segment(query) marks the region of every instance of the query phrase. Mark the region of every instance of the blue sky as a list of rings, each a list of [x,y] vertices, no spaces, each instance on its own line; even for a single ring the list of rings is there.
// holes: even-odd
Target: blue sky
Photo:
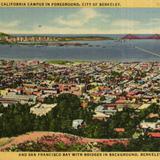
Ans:
[[[123,34],[130,33],[139,34],[137,33],[144,34],[149,34],[160,33],[160,9],[154,9],[144,8],[139,9],[134,8],[130,9],[122,8],[121,9],[115,8],[72,8],[0,8],[0,32],[12,33],[43,34]]]

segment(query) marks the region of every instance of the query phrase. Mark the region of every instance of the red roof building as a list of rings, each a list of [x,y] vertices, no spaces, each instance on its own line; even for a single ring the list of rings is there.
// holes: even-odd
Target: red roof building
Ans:
[[[149,132],[148,135],[149,137],[154,138],[160,138],[160,132]]]
[[[117,132],[125,132],[125,129],[123,128],[115,128],[114,131]]]

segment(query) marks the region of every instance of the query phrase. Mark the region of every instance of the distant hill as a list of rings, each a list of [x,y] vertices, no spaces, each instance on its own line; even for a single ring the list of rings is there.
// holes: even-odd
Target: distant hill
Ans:
[[[129,34],[126,35],[120,39],[141,39],[141,37],[135,35]]]
[[[130,40],[137,39],[160,39],[160,35],[158,34],[151,35],[149,36],[144,36],[146,35],[142,36],[130,34],[128,34],[124,36],[120,39],[126,39]]]
[[[11,35],[1,32],[0,33],[0,37],[5,37],[6,36],[10,37]]]

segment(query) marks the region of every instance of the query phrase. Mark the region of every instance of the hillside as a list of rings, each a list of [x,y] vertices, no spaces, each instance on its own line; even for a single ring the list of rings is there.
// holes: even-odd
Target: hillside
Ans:
[[[1,32],[0,33],[0,37],[10,36],[11,35]]]
[[[115,144],[122,144],[126,145],[128,144],[128,140],[127,139],[123,140],[109,139],[98,139],[84,138],[77,136],[69,134],[54,132],[29,132],[31,133],[26,133],[26,134],[15,137],[9,138],[11,139],[6,138],[6,142],[3,142],[3,146],[1,143],[0,147],[0,151],[53,151],[51,152],[56,151],[101,151],[101,147],[102,145],[106,145],[111,146]],[[1,138],[0,140],[1,142]]]

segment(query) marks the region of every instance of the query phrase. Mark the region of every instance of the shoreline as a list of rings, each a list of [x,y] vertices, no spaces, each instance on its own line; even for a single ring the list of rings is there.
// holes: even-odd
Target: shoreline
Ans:
[[[97,62],[101,63],[100,62],[104,63],[107,62],[126,63],[140,63],[145,62],[150,63],[155,62],[159,63],[160,61],[159,59],[159,61],[157,60],[122,60],[124,61],[120,60],[86,60],[78,59],[80,60],[76,59],[75,60],[71,59],[48,59],[32,58],[0,58],[0,61],[6,60],[15,61],[39,61],[46,62],[52,64],[57,64],[62,62],[63,64],[63,62],[66,63],[73,63],[71,64],[78,63],[88,63],[95,62],[99,63]]]

